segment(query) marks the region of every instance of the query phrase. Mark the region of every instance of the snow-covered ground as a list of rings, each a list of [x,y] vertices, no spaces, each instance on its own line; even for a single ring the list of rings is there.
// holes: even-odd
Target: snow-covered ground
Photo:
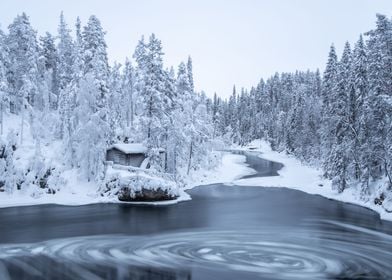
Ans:
[[[229,152],[223,152],[221,162],[215,169],[210,170],[202,169],[195,172],[187,179],[187,185],[186,189],[192,188],[196,186],[213,184],[220,183],[231,183],[236,180],[244,176],[254,174],[255,172],[252,168],[248,167],[246,163],[246,157],[242,155],[236,155]]]
[[[331,189],[331,181],[322,177],[322,171],[319,169],[305,165],[294,157],[286,154],[273,151],[268,143],[260,140],[256,140],[246,147],[235,147],[238,149],[249,150],[249,146],[254,151],[261,152],[260,157],[269,160],[282,163],[284,167],[278,171],[279,176],[262,177],[236,180],[232,183],[236,185],[251,186],[285,187],[302,191],[311,194],[317,194],[332,199],[363,206],[371,209],[379,213],[381,218],[387,220],[392,220],[392,213],[388,213],[382,206],[374,204],[373,199],[366,201],[360,199],[358,188],[352,188],[346,189],[343,193],[339,193]]]
[[[117,196],[109,195],[102,196],[98,184],[81,178],[76,169],[68,169],[62,165],[62,161],[63,153],[61,145],[58,141],[48,141],[47,143],[41,142],[41,156],[45,166],[50,166],[55,168],[58,173],[58,182],[56,182],[55,194],[51,194],[47,193],[47,189],[41,189],[35,185],[28,186],[24,187],[20,190],[15,190],[11,193],[5,192],[0,192],[0,208],[18,206],[36,205],[43,204],[80,205],[99,203],[131,203],[118,201]],[[231,182],[244,175],[250,174],[254,171],[245,165],[245,157],[240,155],[235,155],[223,152],[221,164],[213,169],[203,169],[196,171],[186,178],[185,187],[178,190],[179,197],[175,200],[158,202],[148,202],[148,204],[159,205],[171,204],[191,199],[185,190],[194,186],[207,184]],[[26,121],[25,124],[22,144],[20,137],[20,129],[21,117],[11,114],[5,115],[4,130],[4,134],[0,136],[4,141],[9,131],[12,130],[19,134],[17,139],[18,147],[14,155],[15,165],[25,170],[32,159],[36,157],[35,153],[36,145],[31,134],[35,130],[40,131],[45,129],[41,128],[32,129]],[[146,202],[131,202],[135,204],[142,204]]]
[[[340,194],[331,189],[331,182],[323,178],[321,170],[303,164],[295,158],[283,153],[273,152],[267,142],[256,140],[247,147],[235,148],[248,150],[252,146],[254,151],[262,152],[261,157],[284,164],[283,168],[279,172],[279,176],[239,179],[243,176],[253,174],[255,171],[247,166],[245,156],[222,152],[221,163],[214,169],[201,169],[192,173],[186,180],[186,186],[178,191],[179,196],[176,200],[150,203],[148,204],[171,204],[191,199],[185,190],[201,185],[207,185],[217,183],[225,183],[238,185],[251,186],[285,187],[300,190],[312,194],[318,194],[326,197],[367,207],[378,212],[382,219],[392,220],[392,213],[388,213],[382,206],[373,204],[374,197],[366,201],[360,199],[357,188],[349,188]],[[45,189],[35,188],[26,188],[12,193],[0,192],[0,208],[4,207],[46,204],[81,205],[99,203],[120,203],[116,196],[100,196],[99,186],[95,183],[82,180],[75,169],[67,170],[62,167],[60,158],[62,154],[61,145],[55,141],[48,143],[41,143],[41,153],[46,165],[55,167],[59,172],[61,187],[57,189],[56,194],[48,194]],[[31,134],[32,130],[26,123],[23,142],[14,154],[17,166],[26,166],[34,156],[35,145]],[[5,122],[4,133],[1,137],[5,137],[6,133],[11,129],[18,131],[21,119],[13,115],[8,115]],[[132,202],[138,204],[145,202]]]
[[[190,200],[190,196],[182,189],[178,190],[179,197],[174,200],[158,202],[122,202],[117,199],[117,196],[101,196],[98,191],[98,187],[96,183],[83,181],[77,178],[79,177],[74,170],[64,172],[63,176],[68,178],[66,184],[55,194],[48,194],[44,192],[37,192],[37,190],[26,191],[19,191],[12,194],[0,193],[0,208],[20,206],[26,206],[46,204],[54,204],[72,206],[76,206],[100,203],[123,203],[140,204],[163,205],[173,204],[182,201]]]
[[[168,205],[191,199],[190,195],[185,192],[185,190],[200,185],[205,185],[217,183],[229,183],[245,175],[253,174],[254,170],[246,166],[245,161],[245,156],[239,155],[234,155],[223,151],[221,164],[212,170],[201,169],[188,178],[187,186],[179,191],[179,196],[176,200],[157,202],[119,202],[116,197],[100,196],[97,192],[97,185],[94,183],[80,180],[76,170],[65,171],[62,177],[67,178],[66,185],[54,195],[52,194],[32,192],[16,192],[12,194],[0,193],[0,208],[18,206],[22,206],[46,204],[54,204],[74,206],[101,203],[126,203],[139,204],[162,205]]]

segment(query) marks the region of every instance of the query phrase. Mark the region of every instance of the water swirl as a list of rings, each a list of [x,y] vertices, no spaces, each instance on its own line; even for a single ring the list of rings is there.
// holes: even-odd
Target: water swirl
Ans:
[[[80,265],[87,264],[103,264],[114,267],[120,264],[131,264],[137,266],[177,268],[182,267],[197,267],[202,269],[221,270],[227,273],[233,271],[251,273],[261,278],[272,279],[323,279],[327,278],[374,279],[392,279],[392,273],[392,239],[390,235],[362,228],[329,223],[332,230],[311,230],[307,228],[288,231],[284,228],[267,228],[247,229],[235,231],[210,231],[182,232],[149,237],[141,236],[108,235],[104,236],[71,238],[31,244],[21,244],[0,246],[0,262],[6,267],[10,259],[22,256],[44,256],[54,259],[66,260]],[[335,229],[340,226],[340,230]]]

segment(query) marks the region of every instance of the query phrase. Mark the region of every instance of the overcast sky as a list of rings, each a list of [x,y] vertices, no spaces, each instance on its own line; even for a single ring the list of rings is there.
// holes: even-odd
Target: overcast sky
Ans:
[[[360,34],[374,27],[375,13],[382,13],[392,17],[392,0],[196,0],[192,1],[180,0],[142,0],[136,1],[114,0],[1,0],[0,21],[2,29],[6,28],[16,15],[24,11],[29,15],[33,26],[41,34],[47,31],[56,33],[60,11],[64,11],[67,22],[73,28],[76,17],[80,16],[84,24],[91,14],[97,15],[107,33],[108,50],[110,61],[123,62],[126,56],[131,56],[138,41],[143,34],[147,35],[153,32],[162,40],[165,54],[165,64],[177,67],[181,60],[185,60],[190,54],[193,58],[195,86],[199,90],[204,89],[210,97],[215,91],[222,96],[228,96],[231,92],[234,83],[238,88],[254,86],[261,77],[267,78],[276,72],[312,69],[319,68],[323,70],[330,44],[334,42],[340,54],[346,39],[354,44]]]

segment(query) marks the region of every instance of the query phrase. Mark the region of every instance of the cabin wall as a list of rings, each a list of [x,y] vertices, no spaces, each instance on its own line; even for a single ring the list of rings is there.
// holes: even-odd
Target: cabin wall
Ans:
[[[127,155],[127,165],[136,167],[140,167],[142,163],[146,157],[144,154],[130,154],[132,155]]]
[[[106,160],[108,161],[112,161],[114,164],[118,164],[126,166],[140,167],[142,162],[147,157],[143,154],[128,154],[128,155],[114,148],[112,149],[107,150],[106,156]]]
[[[106,159],[107,161],[111,161],[115,164],[127,165],[127,159],[126,154],[123,153],[115,149],[111,149],[107,151]]]

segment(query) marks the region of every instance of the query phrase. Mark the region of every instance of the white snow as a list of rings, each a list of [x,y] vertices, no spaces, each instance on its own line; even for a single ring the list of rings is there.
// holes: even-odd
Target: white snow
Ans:
[[[227,152],[221,152],[222,156],[221,163],[215,168],[211,170],[202,169],[195,172],[189,177],[187,181],[187,185],[186,190],[200,185],[207,185],[221,183],[230,183],[244,176],[253,174],[256,172],[251,168],[249,168],[245,162],[246,161],[246,157],[242,155],[238,155]]]
[[[62,181],[55,194],[48,194],[46,189],[41,189],[35,186],[20,190],[16,190],[12,193],[0,192],[0,208],[8,207],[38,205],[43,204],[54,204],[74,206],[98,203],[131,203],[129,202],[120,202],[116,196],[100,196],[99,185],[95,182],[89,182],[81,177],[76,169],[67,169],[62,164],[63,151],[60,141],[51,141],[49,142],[41,143],[42,158],[44,159],[45,163],[56,168],[60,173]],[[22,145],[20,142],[20,137],[18,134],[18,147],[14,156],[16,166],[25,168],[34,156],[36,147],[32,135],[32,130],[27,121],[25,123]],[[20,132],[21,117],[13,114],[5,114],[4,119],[4,133],[0,137],[4,139],[11,129],[18,133]],[[157,205],[178,203],[180,201],[189,200],[190,196],[183,190],[172,188],[171,190],[179,197],[175,200],[158,202],[147,202],[145,203]],[[130,153],[146,152],[146,147],[140,143],[134,143],[132,144],[118,144],[116,145]],[[119,171],[121,176],[129,176],[129,171]],[[156,176],[150,176],[150,179],[159,180],[160,178]],[[160,186],[167,185],[165,181],[161,179]],[[135,204],[144,204],[144,202],[135,202]]]
[[[147,152],[147,147],[141,143],[117,143],[119,144],[114,144],[113,147],[127,154],[137,154],[141,153],[143,154]]]
[[[74,206],[98,203],[119,203],[138,204],[161,205],[166,205],[173,204],[191,199],[190,195],[184,191],[199,185],[205,185],[219,183],[229,183],[243,176],[252,174],[256,172],[245,164],[245,156],[232,154],[228,152],[223,152],[221,164],[214,169],[210,170],[202,169],[195,172],[188,178],[186,187],[178,190],[179,197],[174,200],[158,202],[122,202],[118,201],[117,197],[103,197],[98,194],[98,187],[96,183],[82,180],[75,169],[64,171],[61,175],[67,183],[55,194],[48,194],[40,190],[35,190],[31,192],[15,192],[12,194],[0,193],[0,208],[9,207],[48,204],[54,204]],[[129,176],[129,171],[115,170],[121,176]],[[53,154],[60,151],[51,150]]]
[[[201,169],[192,173],[186,180],[186,187],[178,190],[179,197],[175,200],[159,202],[151,202],[147,204],[171,204],[191,199],[185,190],[196,186],[221,183],[250,186],[286,187],[312,194],[318,194],[326,197],[367,207],[379,213],[382,219],[392,220],[392,213],[388,213],[383,207],[392,210],[392,198],[384,201],[383,206],[375,205],[372,199],[366,201],[360,200],[356,188],[350,188],[340,194],[332,190],[330,181],[322,178],[322,171],[316,168],[305,165],[295,158],[286,154],[272,151],[268,143],[259,140],[253,142],[247,147],[237,149],[244,149],[261,152],[260,157],[281,163],[285,166],[278,172],[279,176],[239,179],[244,176],[253,174],[256,172],[245,164],[246,156],[233,154],[226,152],[214,152],[222,155],[221,164],[212,169]],[[34,188],[18,191],[11,194],[0,192],[0,208],[5,207],[45,204],[76,205],[81,205],[97,203],[120,203],[117,198],[99,195],[99,186],[95,183],[82,180],[75,169],[63,170],[59,159],[62,155],[60,142],[53,141],[49,143],[41,143],[42,155],[46,162],[51,164],[61,171],[61,177],[64,181],[64,185],[54,195],[46,193],[44,189]],[[15,154],[16,162],[19,166],[25,166],[34,155],[35,144],[32,139],[30,126],[25,124],[23,144],[18,148]],[[3,138],[11,128],[17,131],[21,121],[20,117],[11,114],[6,117]],[[144,151],[145,147],[141,144],[116,144],[126,152],[137,152]],[[131,202],[135,204],[145,204],[145,202]],[[126,176],[128,172],[124,171],[122,176]]]
[[[279,176],[262,177],[236,180],[232,184],[244,186],[271,187],[284,187],[299,190],[311,194],[316,194],[321,195],[327,198],[334,199],[339,201],[351,203],[369,208],[379,213],[381,218],[387,220],[392,220],[392,213],[388,213],[383,207],[374,204],[372,199],[365,201],[359,198],[358,188],[352,188],[346,189],[343,193],[339,193],[331,189],[331,181],[322,177],[322,171],[317,168],[304,165],[303,163],[294,157],[286,154],[273,151],[267,142],[259,140],[255,140],[247,147],[235,147],[239,149],[248,150],[250,146],[252,151],[260,152],[260,157],[269,160],[282,163],[284,167],[278,171]]]

